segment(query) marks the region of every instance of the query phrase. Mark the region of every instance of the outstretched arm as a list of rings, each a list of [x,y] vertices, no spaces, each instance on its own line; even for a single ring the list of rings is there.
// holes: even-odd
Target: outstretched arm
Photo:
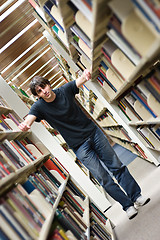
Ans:
[[[80,77],[76,79],[76,85],[78,88],[86,82],[91,79],[91,74],[89,70],[87,69],[85,69]]]
[[[21,123],[20,123],[18,127],[19,127],[20,130],[24,131],[28,131],[31,127],[31,126],[36,119],[36,116],[32,115],[28,115],[25,120]]]

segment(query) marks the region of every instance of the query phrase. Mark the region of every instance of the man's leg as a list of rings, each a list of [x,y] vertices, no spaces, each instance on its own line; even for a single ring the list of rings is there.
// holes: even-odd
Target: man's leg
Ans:
[[[92,174],[99,182],[110,196],[121,204],[124,210],[125,210],[131,206],[133,206],[133,202],[131,200],[124,192],[119,186],[120,185],[116,184],[108,172],[102,165],[98,156],[95,152],[92,147],[92,139],[89,138],[85,143],[81,145],[75,153],[77,157],[88,169]]]
[[[116,179],[120,185],[124,190],[127,194],[129,198],[130,198],[132,202],[135,202],[137,198],[141,195],[141,190],[138,184],[129,172],[126,166],[123,165],[117,156],[115,152],[108,142],[108,140],[101,130],[97,128],[96,132],[94,136],[94,143],[93,147],[96,152],[103,163],[113,174]]]

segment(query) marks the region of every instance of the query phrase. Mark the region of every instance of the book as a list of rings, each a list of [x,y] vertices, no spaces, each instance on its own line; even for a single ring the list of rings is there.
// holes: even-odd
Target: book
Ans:
[[[142,57],[146,56],[146,55],[156,40],[156,36],[149,27],[140,17],[137,13],[136,10],[133,10],[124,20],[123,18],[122,27],[122,32],[125,37],[131,44],[135,49]],[[137,27],[138,25],[138,29]]]
[[[144,2],[151,8],[149,9],[153,9],[152,10],[158,17],[159,19],[160,17],[160,6],[159,2],[158,2],[155,0],[144,0]]]
[[[81,235],[83,239],[83,236],[87,237],[84,235],[85,231],[85,230],[82,229],[80,224],[76,221],[75,220],[66,210],[67,209],[62,209],[58,208],[62,214],[74,228],[75,229],[81,234]]]
[[[1,130],[6,131],[6,130],[10,130],[11,129],[9,125],[8,126],[7,121],[6,123],[4,119],[1,115],[0,118],[0,124]]]
[[[32,212],[34,212],[35,218],[37,218],[41,223],[42,224],[44,223],[45,219],[45,218],[41,211],[39,211],[39,210],[35,204],[35,200],[34,202],[30,196],[30,194],[28,194],[28,192],[23,188],[21,184],[18,184],[17,186],[17,190],[22,194],[25,200],[25,201],[29,203],[31,210],[32,208]]]
[[[51,190],[55,192],[55,195],[58,191],[59,186],[58,188],[55,180],[55,182],[43,171],[41,171],[41,174],[45,179],[50,186],[51,189],[53,189]]]
[[[86,24],[88,24],[87,27],[88,25],[88,29],[89,31],[87,32],[91,32],[92,26],[91,27],[92,19],[92,9],[89,9],[87,5],[86,4],[85,5],[83,1],[79,0],[71,0],[72,3],[76,6],[78,10],[76,15],[75,16],[75,17],[77,24],[80,24],[80,27],[83,29],[85,25],[86,31],[87,29]]]
[[[117,92],[117,88],[109,81],[104,72],[102,68],[100,66],[99,69],[99,73],[101,78],[103,78],[105,82],[109,85],[114,92]],[[104,86],[104,81],[103,84]]]
[[[52,235],[51,233],[48,240],[69,240],[65,234],[64,236],[65,233],[63,235],[63,237],[61,233],[63,231],[64,232],[62,229],[61,228],[61,232],[60,233],[60,228],[57,227],[57,228],[53,230]]]
[[[21,167],[26,166],[27,164],[26,160],[24,160],[24,159],[16,150],[9,141],[10,140],[5,139],[2,143],[2,144],[12,156],[18,163]]]
[[[39,146],[39,142],[35,144],[32,140],[27,137],[26,137],[22,140],[21,141],[21,142],[26,148],[28,144],[34,145],[41,154],[43,155],[43,153],[42,149],[39,149],[44,145],[40,144]],[[29,148],[28,151],[30,151]]]
[[[149,90],[160,104],[160,89],[159,91],[160,85],[160,80],[157,79],[153,77],[152,77],[148,79],[145,79],[145,85],[148,90],[148,92]]]
[[[83,236],[82,238],[82,234],[72,225],[64,215],[65,214],[61,213],[59,209],[56,209],[56,210],[55,214],[58,220],[62,226],[65,230],[71,230],[71,231],[75,236],[78,240],[85,239],[87,239],[86,236]]]
[[[112,240],[112,236],[111,235],[104,226],[105,225],[100,224],[95,217],[91,216],[90,220],[91,224],[91,229],[93,230],[95,234],[101,236],[102,238],[103,239]]]
[[[82,30],[82,29],[79,28],[77,24],[73,24],[70,28],[73,33],[83,40],[88,47],[91,48],[91,44],[90,40]]]
[[[143,95],[143,91],[142,93],[138,88],[134,87],[131,91],[131,95],[133,95],[145,108],[155,119],[157,116],[157,115],[150,107],[147,102],[147,98],[146,100],[144,93]]]
[[[7,210],[7,206],[6,208],[3,204],[1,205],[0,206],[0,211],[3,217],[9,224],[12,229],[16,232],[19,237],[19,238],[24,240],[29,238],[29,236],[25,230],[23,229],[22,225],[18,222],[16,218],[14,218],[9,210],[9,207]]]
[[[137,53],[133,47],[125,38],[122,33],[121,28],[121,21],[117,18],[115,14],[114,13],[111,17],[109,22],[108,25],[107,35],[117,47],[121,49],[121,51],[131,60],[133,64],[137,66],[139,63],[141,59],[141,56]]]
[[[13,215],[19,221],[20,221],[23,226],[26,229],[27,233],[29,229],[29,234],[35,238],[35,237],[39,236],[39,232],[41,228],[34,220],[30,214],[28,212],[22,205],[20,201],[21,200],[16,197],[16,191],[15,193],[13,189],[12,191],[7,194],[8,199],[6,200],[8,205],[12,207]]]
[[[7,174],[9,175],[10,173],[14,172],[14,168],[10,165],[9,164],[6,160],[5,162],[5,160],[0,153],[0,165],[4,170],[6,173]]]
[[[58,189],[61,185],[61,182],[48,170],[45,166],[43,166],[41,167],[44,172],[48,177],[55,185]]]
[[[125,100],[125,102],[129,108],[132,112],[133,114],[134,112],[135,116],[141,120],[146,120],[150,118],[152,116],[145,108],[141,103],[141,102],[138,101],[133,94],[128,93],[124,98]]]
[[[54,196],[54,198],[56,198],[58,194],[57,193],[57,188],[53,187],[55,186],[51,180],[47,180],[49,179],[47,175],[46,175],[42,169],[38,169],[40,170],[36,173],[35,173],[37,178],[38,178],[40,182],[44,187],[45,188],[51,193],[49,194]]]
[[[49,170],[55,170],[61,175],[63,179],[66,179],[66,176],[64,172],[60,167],[60,166],[57,165],[52,158],[49,158],[44,164],[45,167]]]
[[[29,163],[27,159],[25,159],[21,152],[18,150],[18,147],[17,149],[13,143],[13,141],[8,141],[10,140],[6,139],[2,142],[3,144],[8,150],[13,152],[17,157],[19,160],[19,161],[24,163],[24,165],[28,165],[26,164]]]
[[[74,182],[69,179],[67,183],[67,185],[71,190],[74,194],[78,196],[83,200],[86,198],[84,194],[78,187],[79,186],[77,186],[73,183]]]
[[[8,237],[2,229],[0,229],[0,235],[2,240],[9,240],[9,238]]]
[[[12,113],[8,113],[7,116],[8,117],[18,126],[20,124],[20,120],[19,120],[17,115],[16,117],[16,115]]]
[[[82,216],[83,216],[84,210],[84,209],[77,201],[68,191],[69,190],[65,190],[64,195],[63,193],[63,198],[67,199],[65,200],[67,201],[72,205],[73,205],[77,212]]]
[[[154,10],[156,10],[156,8],[153,8],[154,4],[152,6],[152,1],[148,0],[147,1],[143,0],[145,1],[137,0],[132,0],[133,2],[136,6],[142,13],[147,19],[150,23],[151,22],[157,31],[158,32],[160,32],[160,15],[159,13],[159,17],[157,14],[159,12]],[[158,6],[157,6],[157,10],[158,10]],[[159,11],[160,12],[160,9]]]
[[[33,161],[31,159],[24,151],[15,141],[16,140],[11,140],[10,142],[16,147],[26,160],[29,164],[30,163]]]
[[[33,174],[29,176],[28,181],[30,181],[32,185],[33,185],[35,189],[39,190],[44,197],[46,201],[52,205],[54,205],[55,199],[52,194],[50,197],[50,193],[47,191],[46,187],[45,189],[44,187],[36,177],[37,176],[33,176],[35,175]]]
[[[21,212],[22,213],[25,215],[26,219],[27,219],[32,222],[32,224],[36,230],[41,229],[42,225],[43,222],[44,224],[44,221],[41,221],[40,218],[37,218],[36,212],[32,205],[30,201],[27,201],[27,200],[23,195],[22,191],[17,188],[14,188],[12,191],[7,194],[7,195],[10,199],[17,207]]]
[[[0,153],[2,157],[3,157],[5,161],[9,163],[12,167],[13,169],[14,167],[14,170],[20,169],[21,167],[21,166],[14,157],[14,155],[13,157],[1,143],[0,146]]]
[[[147,103],[149,106],[153,111],[154,112],[159,116],[160,114],[160,104],[151,92],[146,86],[146,81],[145,79],[143,80],[137,85],[136,84],[136,89],[137,87],[140,91],[141,92],[142,92],[147,102]]]
[[[43,7],[46,12],[50,17],[58,26],[64,33],[64,27],[58,22],[54,16],[54,14],[57,12],[52,9],[56,8],[56,9],[58,8],[54,5],[53,4],[52,2],[48,0],[47,3],[46,1]]]
[[[18,146],[14,140],[11,140],[10,142],[12,145],[17,151],[25,160],[28,164],[33,161],[31,161],[31,160],[25,152]]]
[[[95,205],[96,204],[90,203],[90,208],[93,213],[97,216],[99,220],[105,224],[108,219]]]
[[[9,223],[2,215],[1,213],[1,224],[2,228],[1,226],[3,233],[4,231],[4,235],[8,237],[6,238],[9,239],[21,240],[20,236],[19,236],[15,230],[11,227]]]
[[[76,213],[71,207],[70,209],[70,206],[64,204],[63,207],[64,211],[69,215],[72,217],[70,218],[73,218],[76,223],[80,226],[83,231],[86,231],[87,230],[87,226],[83,219],[77,214]]]
[[[103,55],[102,59],[106,64],[107,66],[111,68],[116,72],[119,77],[125,81],[125,78],[123,76],[113,64],[109,55],[108,56],[104,48],[102,47],[101,51]]]
[[[155,148],[154,144],[151,142],[149,136],[149,132],[147,128],[143,126],[141,126],[137,128],[137,130],[139,133],[150,147]]]
[[[16,139],[14,140],[17,145],[21,147],[19,148],[23,148],[21,149],[29,156],[32,161],[33,161],[37,158],[34,156],[33,156],[32,152],[29,150],[22,140],[20,141]]]
[[[158,140],[160,141],[160,126],[158,125],[152,124],[148,126],[148,129],[157,139]]]

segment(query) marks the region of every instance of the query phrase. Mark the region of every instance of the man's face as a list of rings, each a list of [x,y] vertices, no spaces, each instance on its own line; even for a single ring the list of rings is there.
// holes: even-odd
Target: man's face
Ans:
[[[40,97],[44,99],[44,100],[48,102],[49,101],[53,98],[53,94],[54,94],[52,90],[51,89],[50,85],[47,85],[43,88],[39,86],[36,87],[36,92],[39,99]]]

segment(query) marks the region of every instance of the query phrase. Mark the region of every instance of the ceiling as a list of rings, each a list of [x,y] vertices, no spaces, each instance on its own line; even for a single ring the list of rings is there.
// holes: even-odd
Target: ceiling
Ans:
[[[28,87],[31,80],[35,75],[43,76],[49,80],[53,88],[57,86],[64,85],[65,81],[62,75],[63,73],[59,67],[57,60],[54,55],[54,53],[47,40],[42,33],[42,27],[35,17],[33,15],[34,10],[28,2],[27,0],[1,0],[1,10],[0,37],[0,71],[2,76],[6,81],[10,85],[14,85],[26,91],[26,93],[30,95],[30,92]],[[9,10],[14,8],[16,9],[9,14],[7,14]]]

